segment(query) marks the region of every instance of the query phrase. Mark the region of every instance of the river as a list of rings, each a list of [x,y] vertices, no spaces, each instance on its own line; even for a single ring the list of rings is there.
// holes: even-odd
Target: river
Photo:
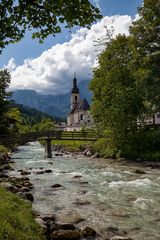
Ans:
[[[107,227],[117,227],[120,229],[128,231],[133,240],[160,240],[160,179],[159,170],[141,167],[137,167],[146,172],[146,174],[138,174],[134,173],[137,168],[136,164],[131,163],[127,164],[123,161],[118,161],[99,159],[92,159],[81,156],[53,156],[52,160],[44,157],[44,148],[38,143],[31,143],[27,145],[19,147],[17,152],[12,155],[15,161],[14,166],[16,170],[16,175],[20,174],[17,170],[30,170],[32,174],[28,175],[34,186],[32,193],[34,196],[33,209],[42,213],[51,213],[55,214],[58,221],[69,222],[78,217],[86,221],[80,221],[79,226],[87,225],[92,227],[100,234],[104,237]],[[52,170],[53,173],[35,174],[43,168]],[[59,184],[62,186],[58,188],[51,187],[55,184]]]

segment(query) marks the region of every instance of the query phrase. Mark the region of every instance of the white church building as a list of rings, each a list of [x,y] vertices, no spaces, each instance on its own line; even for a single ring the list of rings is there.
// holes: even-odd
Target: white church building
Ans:
[[[85,99],[80,99],[80,95],[78,86],[77,85],[77,80],[75,76],[74,75],[73,82],[73,86],[71,92],[71,110],[68,114],[67,117],[67,131],[73,131],[75,130],[79,131],[80,130],[84,127],[89,128],[93,126],[93,118],[90,112],[90,106],[87,100]]]

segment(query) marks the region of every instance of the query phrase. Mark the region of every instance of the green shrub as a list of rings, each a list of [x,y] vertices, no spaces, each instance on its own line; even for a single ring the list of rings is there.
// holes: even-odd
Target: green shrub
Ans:
[[[8,148],[4,147],[6,146],[0,145],[0,153],[7,153],[9,151]]]

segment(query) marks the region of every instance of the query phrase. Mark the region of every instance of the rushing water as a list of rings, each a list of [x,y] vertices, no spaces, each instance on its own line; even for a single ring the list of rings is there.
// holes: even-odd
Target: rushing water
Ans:
[[[59,221],[69,222],[78,217],[86,220],[78,225],[88,225],[92,227],[104,237],[107,227],[117,227],[128,231],[130,236],[135,240],[139,239],[152,240],[160,240],[160,177],[158,169],[144,168],[146,174],[141,175],[133,173],[138,166],[131,164],[126,165],[125,162],[116,162],[99,159],[91,159],[79,156],[61,156],[50,159],[45,158],[44,153],[44,148],[38,143],[32,143],[26,146],[19,147],[19,151],[13,154],[15,161],[15,167],[17,171],[21,169],[31,171],[31,175],[28,175],[35,187],[32,192],[34,196],[33,208],[42,213],[54,213]],[[46,169],[51,169],[53,173],[36,174],[41,168]],[[51,185],[59,183],[62,187],[54,189]]]

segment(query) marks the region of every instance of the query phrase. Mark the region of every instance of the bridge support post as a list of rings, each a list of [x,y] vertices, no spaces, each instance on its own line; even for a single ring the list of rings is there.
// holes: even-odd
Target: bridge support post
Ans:
[[[52,154],[51,145],[51,139],[46,139],[45,142],[45,153],[47,157],[48,158],[52,158]]]

